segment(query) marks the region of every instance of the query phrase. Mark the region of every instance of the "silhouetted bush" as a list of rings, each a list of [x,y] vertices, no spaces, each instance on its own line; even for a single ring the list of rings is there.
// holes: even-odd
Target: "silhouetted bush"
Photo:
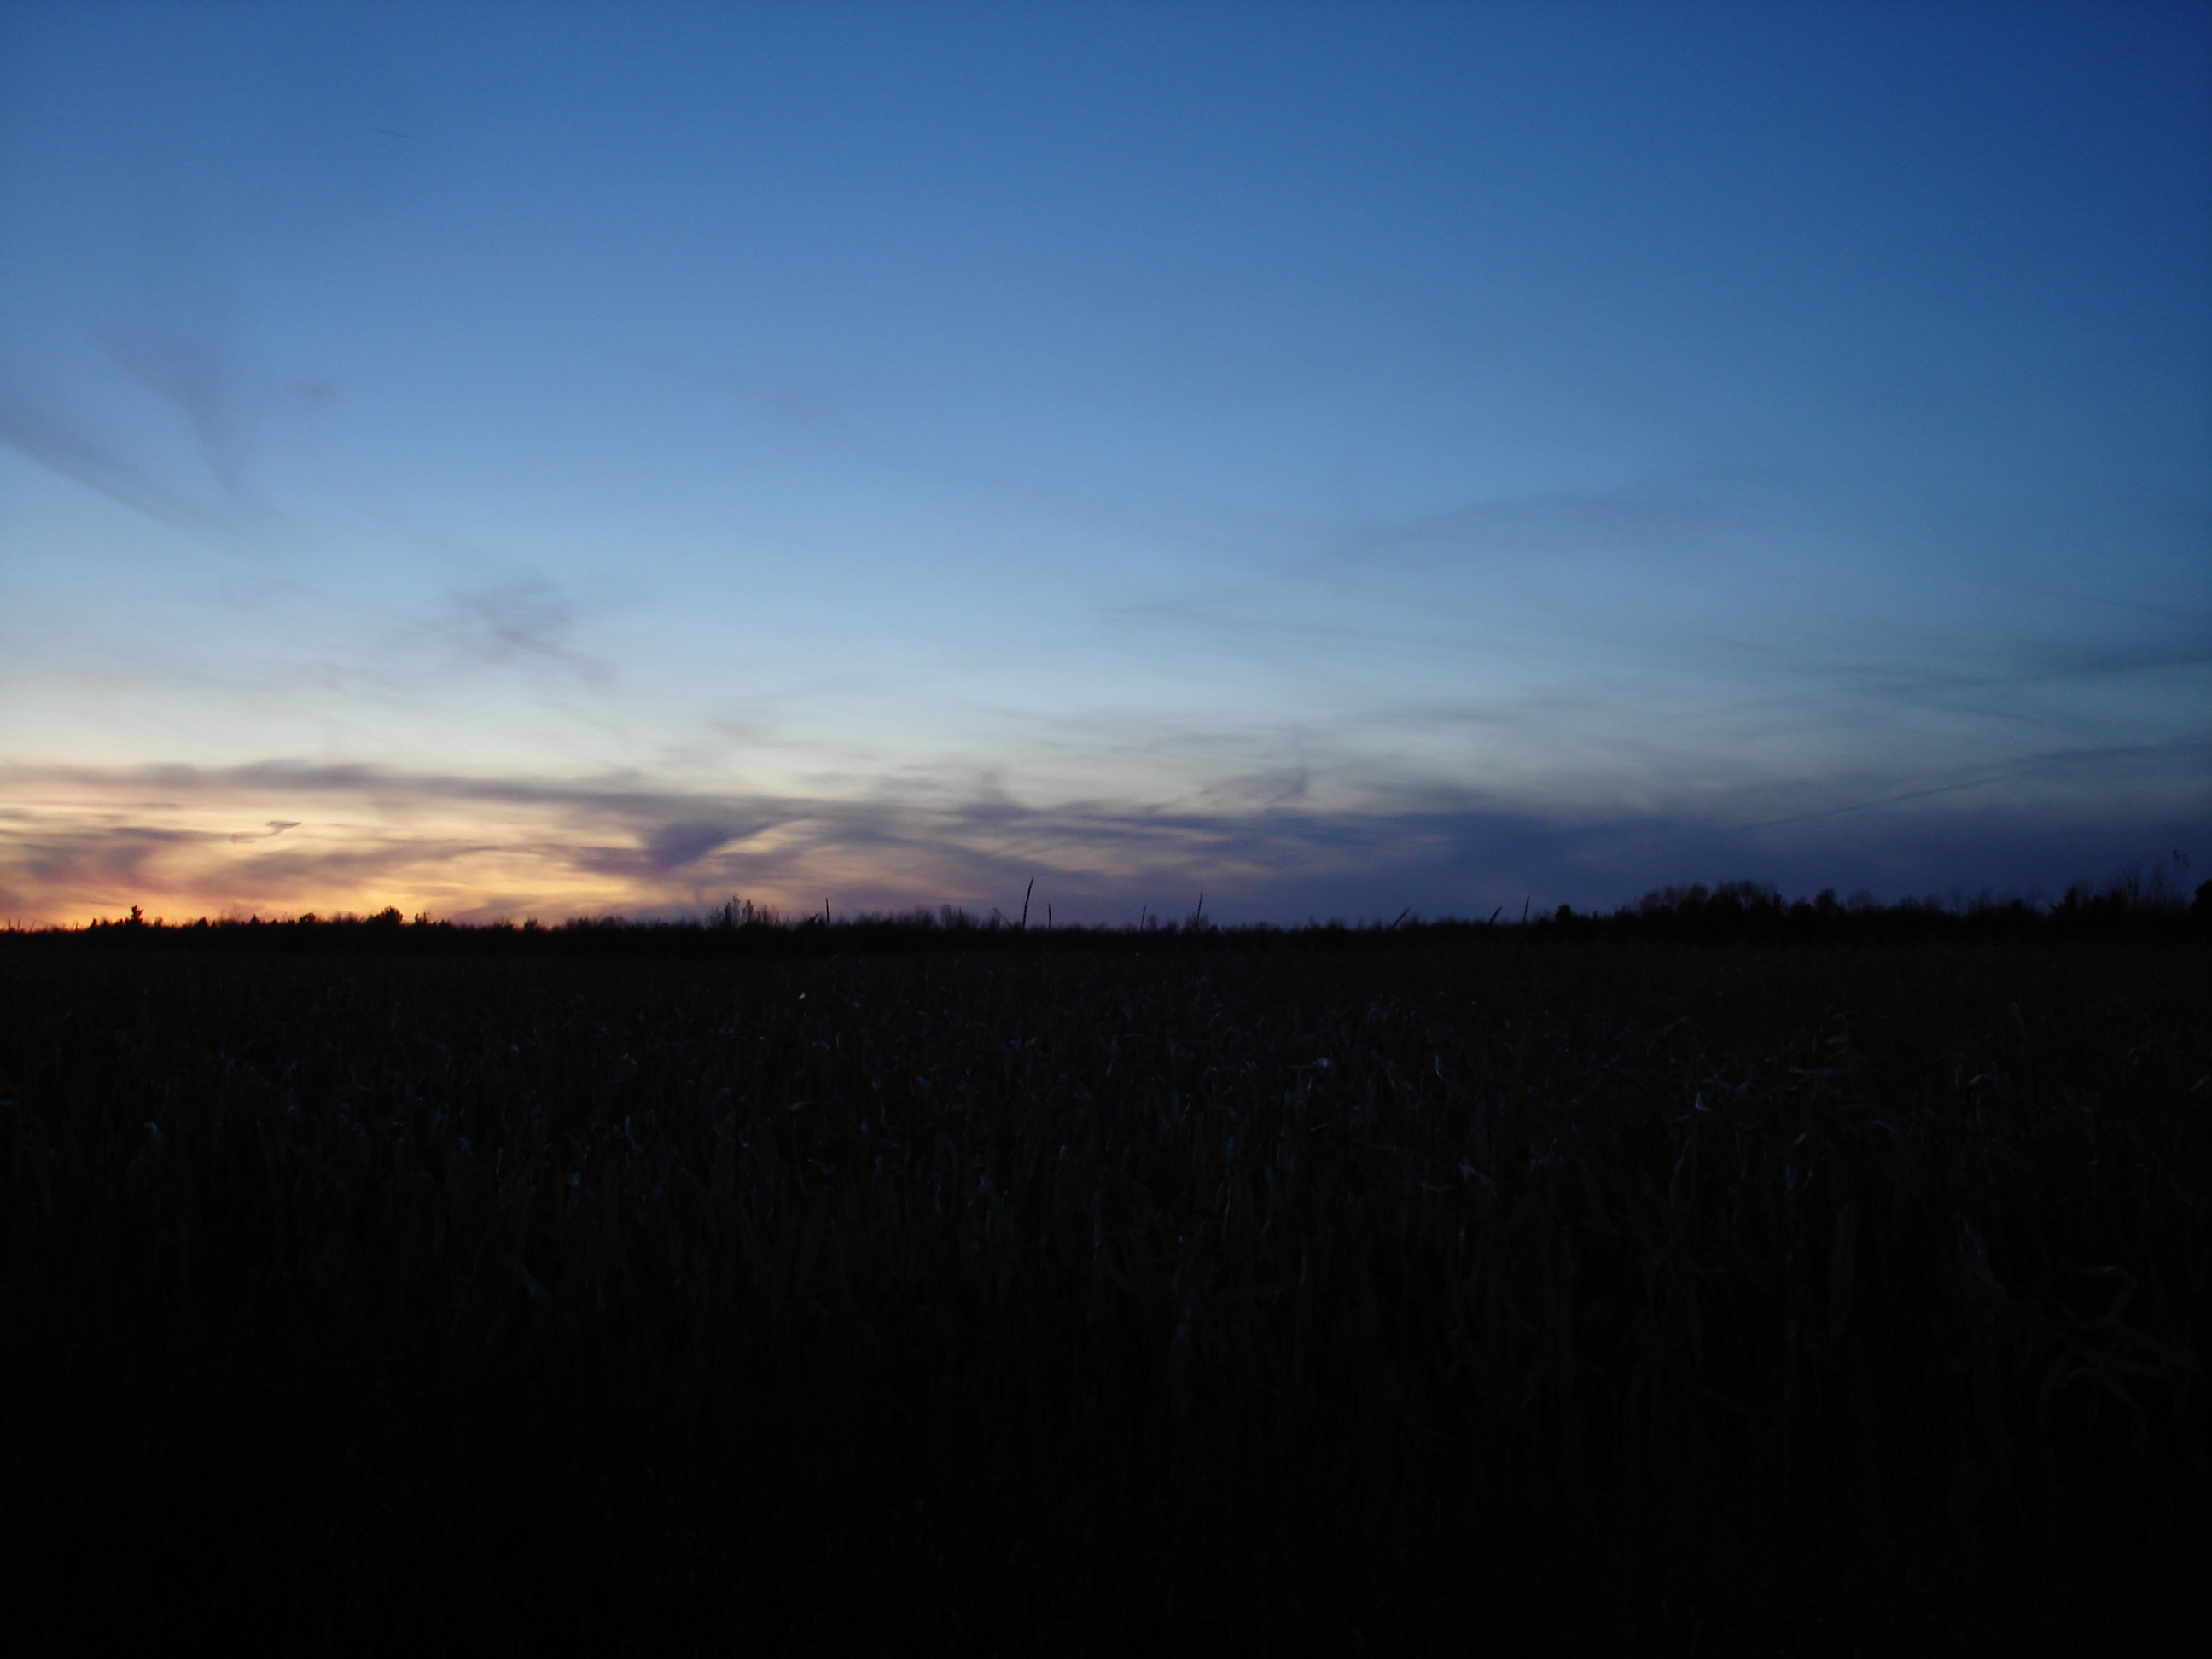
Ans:
[[[1083,951],[1397,950],[1410,945],[1453,945],[1501,933],[1532,939],[1564,936],[1731,942],[1850,942],[1987,939],[2067,941],[2092,937],[2184,939],[2212,937],[2212,881],[2186,896],[2160,866],[2148,878],[2130,872],[2096,888],[2077,883],[2053,904],[1983,895],[1972,899],[1905,898],[1886,907],[1861,894],[1839,903],[1833,891],[1787,902],[1771,884],[1747,880],[1663,888],[1612,913],[1579,913],[1565,903],[1527,922],[1413,918],[1408,911],[1392,922],[1220,925],[1207,918],[1147,919],[1139,926],[1022,926],[996,914],[981,920],[957,908],[796,920],[738,898],[698,919],[675,921],[581,916],[550,927],[535,921],[466,925],[417,916],[408,923],[391,907],[375,915],[148,922],[137,906],[122,921],[96,921],[82,929],[12,929],[15,938],[150,947],[292,951],[369,951],[434,955],[804,958],[850,954],[1071,949]]]

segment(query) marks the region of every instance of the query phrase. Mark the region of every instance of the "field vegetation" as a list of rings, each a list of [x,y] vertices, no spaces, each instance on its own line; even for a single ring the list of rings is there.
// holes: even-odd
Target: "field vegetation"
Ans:
[[[143,922],[0,936],[0,1334],[15,1402],[5,1511],[17,1637],[37,1647],[216,1638],[348,1653],[394,1645],[764,1652],[1838,1652],[2149,1635],[2208,1559],[2212,1424],[2204,1367],[2212,1281],[2212,899],[2113,890],[2050,907],[1802,905],[1746,886],[1666,894],[1619,916],[1364,928],[1045,930],[941,915],[791,924],[734,906],[706,926],[473,929],[383,919],[167,927]]]

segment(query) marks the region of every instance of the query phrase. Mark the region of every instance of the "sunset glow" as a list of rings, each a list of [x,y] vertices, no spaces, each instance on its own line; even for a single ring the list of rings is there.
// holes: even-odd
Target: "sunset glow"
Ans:
[[[1662,882],[1747,876],[1796,890],[2051,891],[2137,861],[2212,854],[2212,32],[2203,8],[1536,7],[1447,8],[7,8],[0,44],[0,921],[398,908],[454,918],[692,914],[737,895],[796,912],[1038,902],[1084,921],[1206,905],[1226,921],[1620,903]]]

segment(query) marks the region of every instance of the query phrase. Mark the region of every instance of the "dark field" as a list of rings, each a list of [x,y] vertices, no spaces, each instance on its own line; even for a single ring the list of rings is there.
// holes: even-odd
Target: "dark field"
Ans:
[[[87,1646],[96,1634],[384,1652],[395,1645],[878,1653],[2002,1651],[2154,1638],[2211,1554],[2212,1422],[2204,1371],[2212,1258],[2212,952],[2179,928],[1698,938],[1559,927],[1346,935],[946,940],[907,952],[779,946],[694,959],[545,949],[395,927],[269,948],[157,932],[0,939],[0,1152],[4,1152],[9,1621],[35,1645]]]

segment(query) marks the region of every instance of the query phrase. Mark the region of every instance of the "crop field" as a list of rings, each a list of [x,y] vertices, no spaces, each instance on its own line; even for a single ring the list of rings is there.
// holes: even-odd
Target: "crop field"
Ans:
[[[2185,929],[1843,930],[1718,938],[1546,925],[1286,934],[935,933],[912,950],[866,933],[755,927],[720,954],[389,925],[257,938],[157,928],[0,937],[0,1067],[12,1627],[33,1648],[204,1637],[313,1652],[441,1649],[872,1653],[1615,1653],[2018,1651],[2027,1637],[2148,1635],[2211,1556],[2212,1412],[2204,1369],[2212,1291],[2212,952]]]

